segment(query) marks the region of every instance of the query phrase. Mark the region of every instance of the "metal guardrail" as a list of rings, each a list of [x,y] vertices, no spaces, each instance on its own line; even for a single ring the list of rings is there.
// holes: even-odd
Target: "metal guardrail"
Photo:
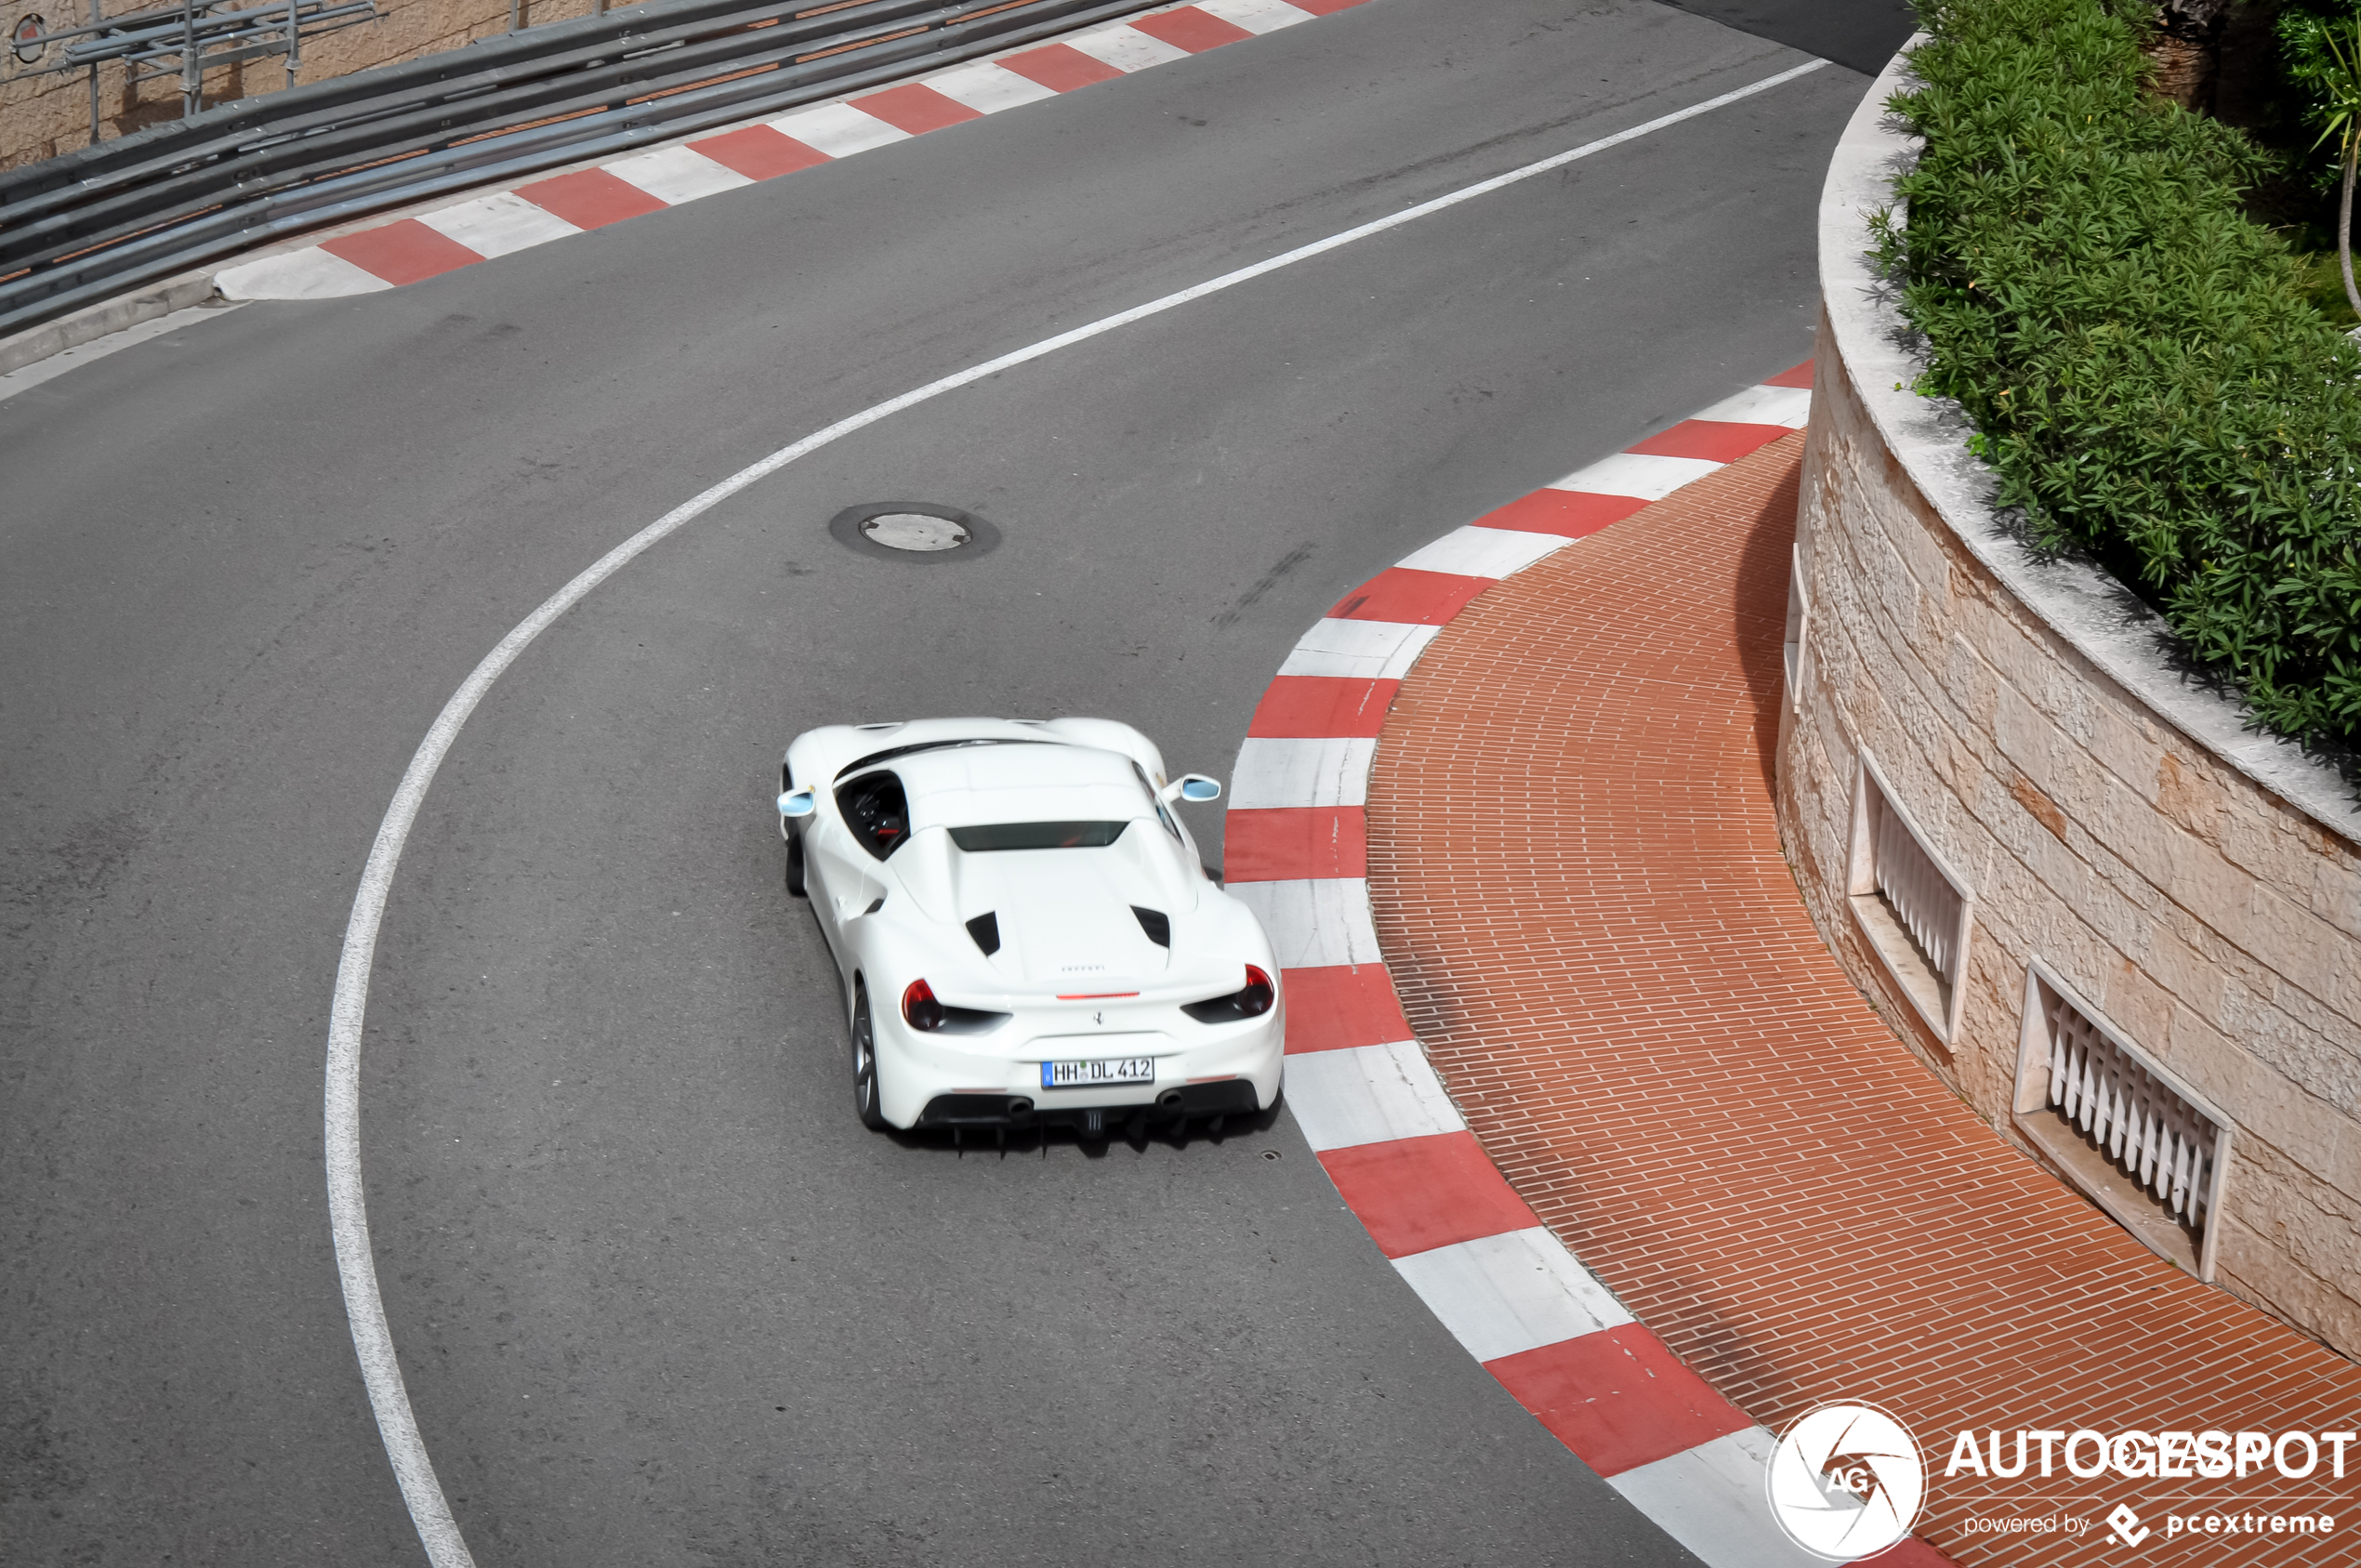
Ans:
[[[98,66],[118,60],[126,66],[125,87],[175,74],[182,80],[183,114],[199,113],[203,74],[215,68],[275,56],[284,57],[289,87],[300,67],[301,41],[380,18],[375,0],[287,0],[244,11],[219,9],[226,0],[183,0],[178,8],[132,13],[77,26],[46,30],[21,24],[12,36],[5,81],[84,71],[90,72],[92,143],[100,138]],[[59,61],[38,63],[52,44],[63,44]]]
[[[815,6],[795,0],[650,0],[645,4],[232,104],[0,175],[0,336],[244,249],[377,211],[697,132],[897,79],[930,62],[969,59],[1141,9],[1150,0],[844,0]]]

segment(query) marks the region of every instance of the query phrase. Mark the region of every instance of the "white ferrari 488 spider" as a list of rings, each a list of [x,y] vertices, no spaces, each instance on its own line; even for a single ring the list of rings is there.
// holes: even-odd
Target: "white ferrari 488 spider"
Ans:
[[[857,1113],[870,1127],[1026,1128],[1062,1123],[1089,1134],[1180,1118],[1249,1114],[1276,1104],[1281,1087],[1284,1004],[1270,944],[1254,915],[1214,882],[1172,806],[1219,797],[1220,784],[1195,773],[1167,782],[1158,749],[1136,730],[1113,720],[963,718],[812,729],[786,750],[778,805],[789,891],[808,896],[838,967],[851,1029],[851,1074]]]

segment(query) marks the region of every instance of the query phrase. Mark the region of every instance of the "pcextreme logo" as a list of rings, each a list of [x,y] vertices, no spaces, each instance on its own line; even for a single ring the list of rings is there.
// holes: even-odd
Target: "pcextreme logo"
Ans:
[[[1884,1549],[1909,1535],[1924,1496],[1926,1482],[1919,1446],[1898,1420],[1874,1406],[1853,1402],[1821,1405],[1795,1420],[1781,1436],[1767,1469],[1766,1483],[1772,1514],[1787,1535],[1805,1552],[1833,1561],[1847,1562]]]

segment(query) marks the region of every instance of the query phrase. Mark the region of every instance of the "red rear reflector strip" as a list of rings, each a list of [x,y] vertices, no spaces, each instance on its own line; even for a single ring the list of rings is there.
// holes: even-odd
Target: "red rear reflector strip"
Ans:
[[[1062,994],[1057,996],[1057,1000],[1079,1000],[1119,999],[1135,997],[1141,993],[1135,992],[1098,994]]]

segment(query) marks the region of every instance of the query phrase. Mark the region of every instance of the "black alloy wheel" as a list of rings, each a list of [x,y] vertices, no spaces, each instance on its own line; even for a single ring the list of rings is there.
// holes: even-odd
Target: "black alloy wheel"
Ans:
[[[853,1086],[856,1112],[864,1127],[876,1131],[888,1126],[881,1111],[874,1029],[868,995],[864,982],[856,982],[856,997],[851,1027],[851,1049]]]
[[[785,881],[787,892],[794,897],[802,898],[808,896],[805,876],[805,857],[800,834],[791,833],[788,837]]]

